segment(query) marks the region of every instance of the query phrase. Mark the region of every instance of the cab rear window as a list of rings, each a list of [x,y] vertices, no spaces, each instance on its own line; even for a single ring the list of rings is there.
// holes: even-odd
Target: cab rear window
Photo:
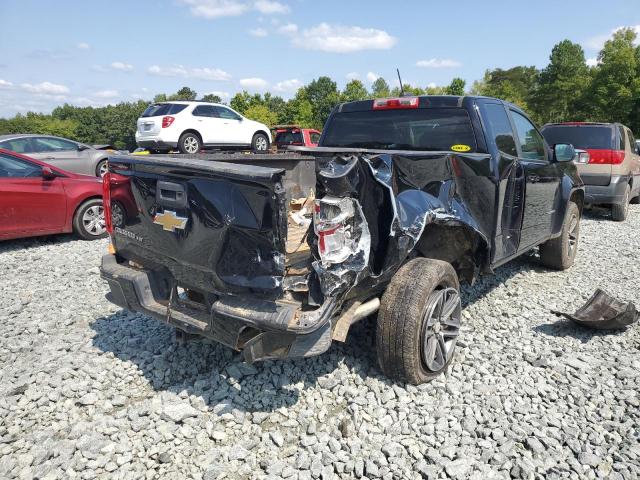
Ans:
[[[286,144],[301,143],[303,142],[302,133],[300,132],[284,131],[286,132],[278,132],[275,138],[275,143],[282,144]]]
[[[447,151],[476,152],[477,145],[470,119],[466,110],[461,108],[423,108],[419,109],[378,110],[346,112],[340,112],[333,115],[327,124],[322,146],[332,147],[421,150],[426,151]]]
[[[614,144],[614,130],[609,126],[583,125],[553,125],[542,128],[542,132],[548,144],[552,146],[559,143],[572,144],[575,148],[582,149],[599,149],[608,150],[617,148]]]
[[[164,103],[160,104],[152,104],[143,112],[142,117],[148,117],[169,115],[173,115],[178,113],[184,110],[188,106],[185,104],[179,104]]]

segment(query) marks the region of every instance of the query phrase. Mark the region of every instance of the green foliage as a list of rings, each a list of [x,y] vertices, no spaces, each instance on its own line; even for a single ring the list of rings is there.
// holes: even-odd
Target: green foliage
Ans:
[[[391,93],[390,88],[387,82],[381,77],[380,77],[374,81],[372,85],[372,96],[375,98],[380,98],[389,97]]]
[[[355,79],[348,82],[341,94],[341,101],[346,102],[362,100],[369,98],[369,93],[364,85],[360,80]]]
[[[465,89],[466,83],[464,79],[458,78],[454,78],[446,89],[446,93],[449,95],[456,95],[461,96],[465,94]]]
[[[530,97],[536,84],[538,75],[538,70],[534,67],[518,66],[507,70],[498,68],[494,70],[487,70],[483,79],[482,86],[479,93],[482,95],[499,98],[510,102],[528,111]]]
[[[222,100],[220,96],[213,94],[207,94],[202,97],[201,101],[215,103],[222,103]]]
[[[318,129],[322,129],[326,120],[334,107],[340,102],[340,95],[338,91],[336,82],[325,76],[322,76],[308,84],[306,87],[302,87],[306,93],[306,97],[311,106],[312,115],[311,120],[311,127]]]
[[[25,115],[19,114],[10,119],[0,119],[0,134],[19,133],[28,133],[52,135],[64,137],[72,136],[75,134],[78,124],[75,120],[54,118],[50,115],[40,114],[29,112]]]
[[[172,101],[179,100],[188,101],[192,101],[196,99],[197,95],[196,91],[195,91],[190,88],[185,86],[180,89],[174,94],[168,97],[167,100]]]
[[[276,113],[271,110],[264,104],[255,104],[248,107],[243,114],[245,116],[250,119],[263,123],[268,126],[272,126],[278,124],[278,117]]]

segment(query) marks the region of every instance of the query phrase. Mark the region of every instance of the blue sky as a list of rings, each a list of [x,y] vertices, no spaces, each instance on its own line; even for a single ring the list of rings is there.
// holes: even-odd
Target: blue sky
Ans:
[[[97,106],[124,100],[149,99],[159,92],[172,93],[185,84],[201,94],[215,92],[227,99],[237,91],[271,91],[288,98],[298,87],[321,75],[330,75],[342,88],[349,78],[360,78],[368,87],[378,74],[392,83],[398,66],[405,82],[415,85],[444,85],[457,75],[470,83],[482,77],[485,68],[533,65],[543,68],[554,44],[566,38],[584,45],[586,56],[595,60],[600,46],[618,26],[634,26],[640,33],[640,6],[636,0],[591,0],[516,2],[509,0],[406,1],[216,0],[97,1],[85,0],[1,0],[0,7],[0,116],[7,117],[26,110],[47,112],[60,103]]]

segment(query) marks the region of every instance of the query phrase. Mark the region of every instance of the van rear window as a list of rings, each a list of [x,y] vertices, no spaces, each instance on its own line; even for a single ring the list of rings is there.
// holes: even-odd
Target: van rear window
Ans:
[[[453,150],[469,152],[475,152],[477,147],[470,119],[466,110],[461,108],[420,108],[420,109],[360,111],[335,113],[327,124],[322,146],[333,147],[436,151],[446,151]]]
[[[161,104],[152,104],[143,112],[142,117],[148,117],[170,115],[176,114],[184,110],[188,106],[185,104],[179,104],[163,103]]]
[[[579,149],[614,149],[614,130],[609,126],[581,125],[553,125],[542,128],[542,132],[548,144],[552,146],[559,143],[568,143]]]

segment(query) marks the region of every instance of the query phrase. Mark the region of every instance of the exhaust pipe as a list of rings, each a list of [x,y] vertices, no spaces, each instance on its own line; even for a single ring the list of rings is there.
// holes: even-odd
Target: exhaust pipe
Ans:
[[[380,299],[376,297],[364,303],[355,302],[342,314],[335,324],[332,334],[332,339],[342,342],[345,342],[349,330],[352,325],[360,320],[377,312],[380,306]]]

